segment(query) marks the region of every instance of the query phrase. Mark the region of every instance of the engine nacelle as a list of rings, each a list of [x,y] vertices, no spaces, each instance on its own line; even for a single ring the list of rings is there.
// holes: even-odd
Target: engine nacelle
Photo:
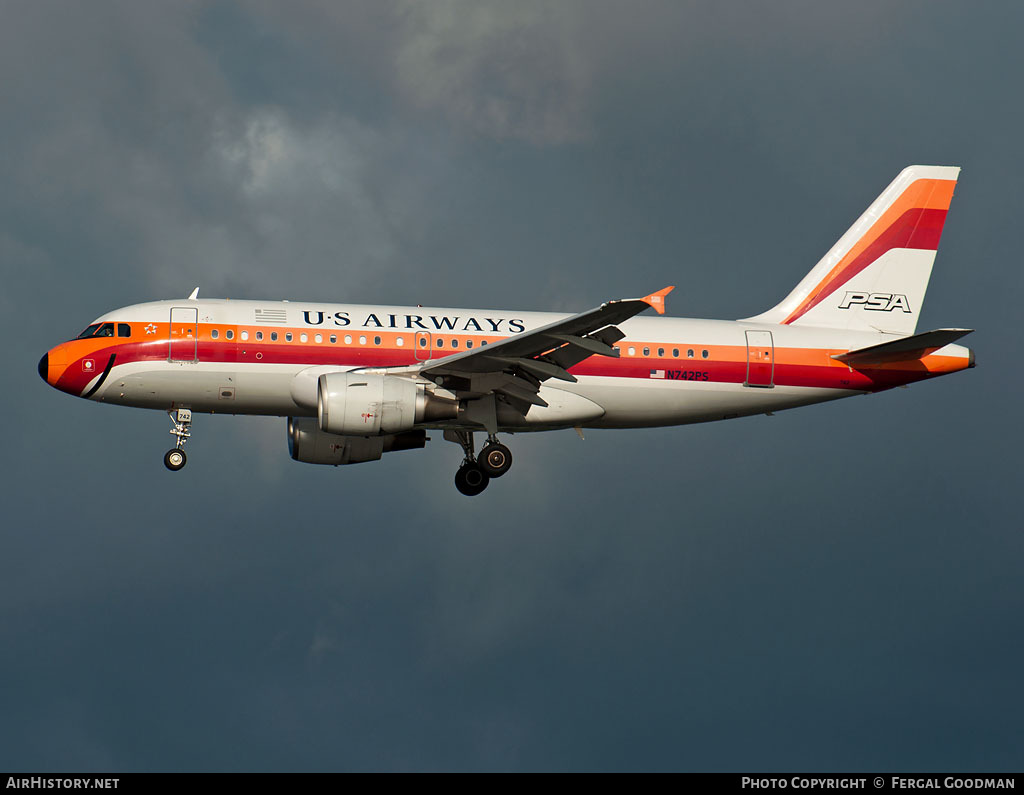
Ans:
[[[427,439],[425,430],[416,430],[394,435],[368,437],[339,435],[322,431],[318,426],[317,420],[310,418],[296,418],[288,417],[287,424],[289,454],[294,460],[307,463],[336,465],[351,464],[379,460],[384,452],[423,448]]]
[[[416,424],[457,418],[458,402],[437,397],[426,390],[425,385],[405,378],[356,372],[335,372],[321,375],[318,381],[317,407],[319,428],[325,432],[347,436],[371,436],[400,433],[411,430]]]

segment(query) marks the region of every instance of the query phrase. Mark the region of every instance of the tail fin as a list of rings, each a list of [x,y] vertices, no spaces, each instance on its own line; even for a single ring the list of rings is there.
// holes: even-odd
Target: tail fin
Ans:
[[[762,322],[913,334],[916,328],[944,223],[959,173],[959,167],[911,166],[903,170],[786,298],[774,308],[749,320]]]

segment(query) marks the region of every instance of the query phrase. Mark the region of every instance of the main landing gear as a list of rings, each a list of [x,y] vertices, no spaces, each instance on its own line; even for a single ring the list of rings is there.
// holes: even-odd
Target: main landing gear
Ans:
[[[488,436],[488,442],[480,452],[479,461],[480,467],[492,478],[497,478],[508,472],[512,464],[512,454],[508,447],[498,442],[496,437]]]
[[[510,449],[499,442],[494,434],[489,434],[485,445],[477,457],[474,453],[474,444],[472,431],[445,431],[445,439],[460,444],[466,456],[455,476],[455,484],[458,491],[466,496],[475,496],[484,491],[491,479],[504,475],[512,466],[512,455]]]
[[[177,471],[183,468],[187,462],[187,457],[183,449],[184,444],[190,436],[190,427],[192,420],[191,409],[178,409],[174,411],[169,411],[168,415],[174,427],[169,433],[177,437],[176,446],[164,455],[164,464],[170,471]]]

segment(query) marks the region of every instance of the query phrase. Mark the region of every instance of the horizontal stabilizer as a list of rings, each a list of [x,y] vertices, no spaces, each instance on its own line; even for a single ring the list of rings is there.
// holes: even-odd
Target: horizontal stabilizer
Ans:
[[[855,368],[904,361],[918,360],[972,332],[974,329],[939,329],[856,350],[841,354],[836,354],[830,357]]]

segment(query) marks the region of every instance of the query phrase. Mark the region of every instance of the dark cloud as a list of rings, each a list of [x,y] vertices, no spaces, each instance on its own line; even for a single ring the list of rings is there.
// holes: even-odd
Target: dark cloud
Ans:
[[[1020,104],[1006,87],[1021,70],[1018,5],[753,3],[515,3],[239,3],[147,4],[6,3],[0,34],[0,260],[5,290],[7,454],[0,465],[8,508],[0,560],[0,670],[5,686],[0,765],[27,770],[497,769],[1020,770],[1020,524],[1016,505],[1019,375],[1013,366],[1021,279],[1012,231],[1020,201]],[[168,426],[161,414],[91,405],[45,388],[34,375],[39,354],[111,307],[202,290],[204,294],[572,310],[675,283],[671,314],[746,317],[779,300],[903,166],[915,162],[963,165],[921,327],[973,326],[978,369],[903,390],[753,419],[673,429],[515,436],[516,469],[476,501],[460,497],[450,483],[460,452],[436,436],[426,451],[392,454],[378,464],[326,470],[288,460],[282,420],[204,416],[197,421],[187,469],[172,477],[160,464]]]

